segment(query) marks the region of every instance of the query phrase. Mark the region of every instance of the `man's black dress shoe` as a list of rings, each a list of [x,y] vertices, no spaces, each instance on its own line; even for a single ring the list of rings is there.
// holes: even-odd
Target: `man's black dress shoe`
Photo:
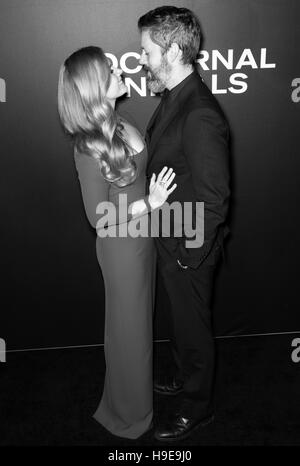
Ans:
[[[188,418],[183,415],[179,413],[175,415],[175,418],[164,426],[160,427],[155,431],[154,436],[157,440],[161,441],[170,442],[178,441],[184,439],[197,429],[206,425],[214,421],[214,415],[211,415],[205,418],[197,419],[192,418]]]
[[[182,392],[183,392],[183,384],[179,382],[174,378],[170,379],[172,380],[160,381],[154,381],[154,386],[153,388],[156,393],[158,393],[166,395],[176,395]]]

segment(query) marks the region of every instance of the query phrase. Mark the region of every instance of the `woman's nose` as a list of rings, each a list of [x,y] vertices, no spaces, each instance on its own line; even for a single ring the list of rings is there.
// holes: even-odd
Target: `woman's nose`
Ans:
[[[140,65],[144,65],[146,63],[145,56],[144,52],[142,52],[140,56],[139,63]]]
[[[117,75],[120,76],[123,74],[123,70],[121,68],[117,68],[116,71]]]

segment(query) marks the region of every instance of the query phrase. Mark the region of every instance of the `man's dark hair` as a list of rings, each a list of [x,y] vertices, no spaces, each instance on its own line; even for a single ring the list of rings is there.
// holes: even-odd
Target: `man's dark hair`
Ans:
[[[164,51],[168,50],[172,43],[177,43],[182,52],[182,64],[192,64],[196,59],[199,52],[201,39],[201,30],[198,18],[193,12],[186,8],[179,8],[172,6],[163,6],[152,10],[139,18],[138,23],[138,27],[140,31],[144,30],[148,30],[152,41],[159,45]]]

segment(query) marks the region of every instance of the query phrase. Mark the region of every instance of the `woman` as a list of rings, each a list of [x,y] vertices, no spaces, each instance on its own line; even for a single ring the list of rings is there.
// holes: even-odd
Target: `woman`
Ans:
[[[105,383],[101,401],[93,417],[114,435],[136,439],[150,428],[152,420],[152,314],[154,301],[155,251],[151,236],[132,237],[128,232],[137,220],[147,215],[150,210],[161,206],[177,185],[171,185],[175,174],[166,167],[157,175],[152,175],[149,190],[149,196],[145,196],[147,151],[143,138],[135,127],[115,112],[116,99],[126,93],[127,89],[121,78],[122,71],[113,66],[99,47],[85,47],[73,53],[61,67],[58,88],[58,105],[61,122],[74,141],[74,157],[80,183],[84,205],[89,222],[97,231],[96,252],[104,279],[106,308],[104,346],[106,365]],[[112,202],[122,215],[118,223],[113,215],[104,216],[106,205],[100,202]],[[116,234],[116,227],[128,226],[127,235]]]

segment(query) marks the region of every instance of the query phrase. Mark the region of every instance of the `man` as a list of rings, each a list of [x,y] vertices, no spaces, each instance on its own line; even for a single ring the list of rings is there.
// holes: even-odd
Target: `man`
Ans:
[[[141,63],[146,71],[149,88],[156,93],[164,91],[160,104],[149,122],[146,138],[149,153],[147,176],[160,171],[165,166],[173,168],[176,174],[177,189],[170,195],[168,202],[189,202],[193,212],[193,225],[187,225],[181,220],[180,230],[195,229],[198,234],[192,247],[187,247],[185,232],[178,238],[178,218],[173,220],[170,237],[157,237],[158,266],[170,299],[174,333],[173,347],[177,370],[171,380],[155,381],[155,390],[161,394],[174,395],[183,392],[183,399],[175,413],[165,425],[159,426],[155,433],[156,439],[164,441],[175,441],[186,437],[197,428],[212,421],[214,412],[213,405],[214,341],[212,336],[210,303],[215,269],[223,247],[223,241],[228,229],[225,225],[230,194],[229,187],[228,149],[229,129],[224,116],[216,100],[195,69],[195,61],[200,49],[201,29],[197,18],[189,9],[165,6],[150,11],[139,19],[138,26],[141,33]],[[196,202],[204,204],[204,241],[199,241],[199,237],[203,238],[203,217],[196,208]]]

